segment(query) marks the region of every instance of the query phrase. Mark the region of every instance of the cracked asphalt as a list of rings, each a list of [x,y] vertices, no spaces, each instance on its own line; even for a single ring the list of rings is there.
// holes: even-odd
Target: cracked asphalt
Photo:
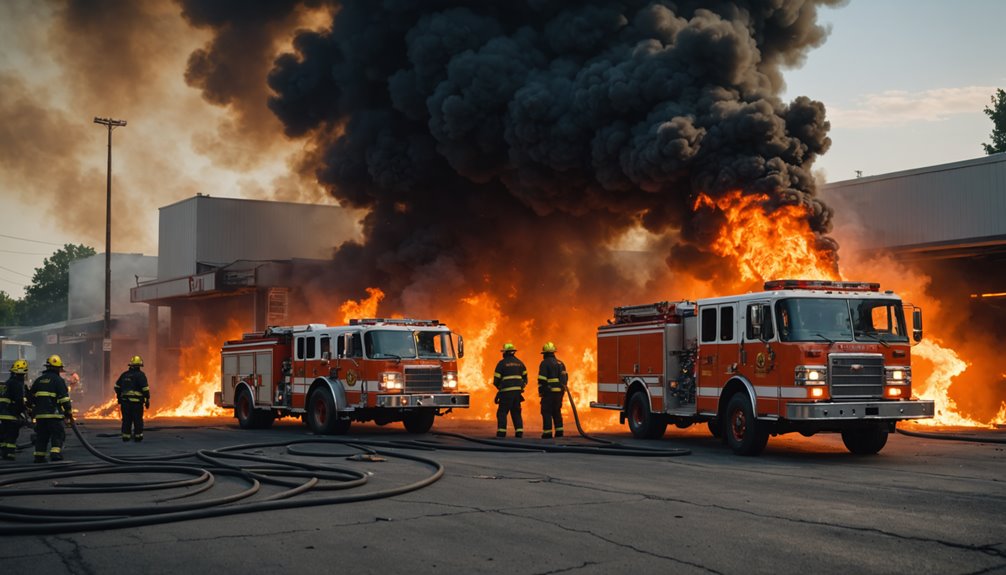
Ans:
[[[772,437],[762,457],[736,457],[701,428],[671,431],[660,441],[636,441],[624,429],[598,435],[627,444],[690,449],[691,456],[643,458],[531,452],[513,453],[453,451],[411,452],[438,460],[447,468],[444,477],[429,487],[387,499],[246,514],[125,529],[40,536],[6,536],[0,546],[0,562],[9,573],[284,573],[288,572],[582,574],[639,573],[816,573],[1006,574],[1006,444],[961,442],[893,435],[878,457],[849,455],[837,435]],[[115,435],[116,421],[88,421],[81,427],[94,446],[114,456],[168,454],[247,443],[300,439],[309,435],[298,422],[283,420],[269,430],[242,431],[229,419],[149,420],[145,443],[121,443]],[[394,487],[429,476],[430,469],[412,461],[349,461],[343,457],[327,462],[373,473],[365,490]],[[152,502],[165,494],[129,493],[39,499],[36,504],[95,507]],[[354,425],[349,437],[388,440],[416,438],[395,425]],[[488,438],[495,425],[456,421],[440,418],[434,429]],[[94,461],[73,436],[64,450],[69,461]],[[238,489],[238,483],[221,479],[213,490]],[[293,457],[276,450],[256,450],[273,457]],[[539,439],[523,439],[522,445],[538,445]],[[18,460],[26,463],[31,453],[21,452]],[[1006,433],[989,431],[1001,441]]]

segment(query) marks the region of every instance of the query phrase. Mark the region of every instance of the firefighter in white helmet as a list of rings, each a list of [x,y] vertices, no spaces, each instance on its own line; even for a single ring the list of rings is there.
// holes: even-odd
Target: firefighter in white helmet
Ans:
[[[149,408],[150,395],[148,382],[146,376],[141,369],[144,360],[138,355],[134,355],[129,361],[127,370],[121,374],[115,384],[114,388],[122,416],[121,433],[122,441],[127,442],[131,440],[138,442],[142,441],[144,425],[143,418],[145,408]]]
[[[65,439],[64,419],[68,425],[73,422],[72,408],[67,386],[60,373],[63,369],[63,361],[59,355],[50,355],[45,364],[45,370],[32,384],[28,391],[26,403],[35,421],[36,438],[34,456],[34,463],[45,462],[47,447],[51,446],[48,453],[50,461],[63,460],[62,449]]]
[[[515,437],[523,437],[523,425],[521,405],[524,399],[522,393],[527,383],[527,371],[524,363],[516,357],[516,347],[511,343],[505,343],[501,350],[503,357],[497,364],[494,373],[493,385],[498,389],[495,400],[498,405],[497,412],[497,430],[496,437],[506,437],[507,415],[511,416],[515,430]]]
[[[28,362],[24,359],[15,360],[10,369],[10,378],[5,382],[0,384],[0,456],[5,460],[14,460],[20,428],[25,418],[24,412],[25,380],[28,369]]]
[[[553,437],[553,422],[555,427],[555,437],[563,437],[564,432],[562,414],[563,395],[567,384],[568,376],[564,363],[555,357],[556,347],[554,343],[550,341],[543,344],[542,351],[543,358],[539,366],[538,389],[541,400],[542,428],[542,438],[549,439]]]

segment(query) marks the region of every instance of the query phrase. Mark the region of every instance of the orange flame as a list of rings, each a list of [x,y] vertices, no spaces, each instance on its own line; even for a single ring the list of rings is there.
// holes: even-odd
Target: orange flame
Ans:
[[[368,297],[359,301],[349,300],[343,303],[339,309],[342,316],[342,323],[347,324],[351,319],[358,318],[372,318],[377,317],[378,304],[384,299],[385,295],[382,290],[375,288],[367,288]]]
[[[693,205],[693,210],[710,209],[718,211],[726,219],[721,234],[710,247],[716,254],[734,260],[742,280],[757,281],[795,277],[802,279],[839,279],[834,259],[829,254],[814,247],[815,237],[807,221],[807,209],[801,206],[783,205],[767,215],[762,206],[770,199],[764,194],[743,195],[739,190],[727,194],[715,201],[708,195],[700,192]]]

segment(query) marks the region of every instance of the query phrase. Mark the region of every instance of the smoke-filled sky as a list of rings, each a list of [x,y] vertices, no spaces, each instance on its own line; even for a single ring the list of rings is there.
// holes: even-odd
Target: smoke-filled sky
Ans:
[[[391,286],[401,307],[424,308],[442,277],[476,289],[480,281],[505,282],[510,259],[495,254],[530,254],[510,281],[571,289],[571,269],[586,273],[576,281],[607,278],[610,264],[591,257],[598,241],[615,247],[641,230],[662,238],[666,252],[705,261],[695,250],[717,219],[688,217],[695,191],[722,192],[737,187],[769,194],[772,204],[799,203],[811,208],[811,227],[826,235],[831,214],[816,201],[814,178],[847,179],[853,166],[870,174],[978,156],[991,127],[980,110],[997,84],[1006,83],[992,43],[1006,12],[1003,3],[971,1],[967,10],[936,2],[787,2],[782,9],[765,9],[774,2],[562,2],[346,1],[197,2],[192,0],[42,2],[19,0],[0,4],[0,191],[6,221],[0,237],[0,289],[18,298],[41,260],[64,242],[85,243],[103,252],[106,136],[94,115],[128,120],[113,136],[114,251],[156,254],[157,208],[197,194],[339,203],[372,210],[366,224],[372,241],[339,254],[346,261],[378,262],[357,282]],[[417,275],[408,268],[419,260],[427,270]],[[861,138],[883,149],[869,153]],[[457,223],[450,226],[431,225],[431,219]]]

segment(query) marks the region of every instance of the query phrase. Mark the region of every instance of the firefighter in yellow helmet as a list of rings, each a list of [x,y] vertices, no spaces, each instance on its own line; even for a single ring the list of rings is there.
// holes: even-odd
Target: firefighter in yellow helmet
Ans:
[[[46,450],[50,443],[49,456],[51,461],[63,460],[62,449],[65,439],[64,419],[69,424],[73,422],[72,408],[67,386],[60,373],[63,369],[63,361],[59,355],[50,355],[45,364],[45,371],[32,383],[27,395],[27,406],[35,421],[36,438],[35,443],[34,462],[38,463],[45,462]]]
[[[143,364],[142,358],[138,355],[134,355],[129,361],[127,370],[121,374],[115,384],[114,388],[122,416],[121,433],[122,441],[127,442],[131,440],[138,442],[142,441],[144,424],[143,420],[144,408],[149,408],[150,393],[147,379],[141,368]]]
[[[515,430],[515,437],[523,437],[523,425],[521,405],[524,399],[522,393],[527,384],[527,371],[524,363],[516,357],[516,347],[511,343],[505,343],[501,350],[502,358],[495,367],[493,385],[498,389],[495,400],[498,405],[497,412],[497,430],[496,437],[502,438],[506,436],[507,418],[508,413],[512,419]]]
[[[542,438],[549,439],[553,437],[553,422],[555,427],[555,437],[563,437],[564,432],[562,416],[562,409],[563,397],[568,379],[568,375],[564,363],[555,357],[556,347],[553,342],[546,342],[542,348],[543,358],[539,366],[538,385],[538,391],[541,399],[542,429]]]
[[[10,378],[5,382],[0,384],[0,457],[5,460],[14,460],[20,428],[25,418],[25,380],[28,369],[28,362],[22,358],[14,361],[10,369]]]

